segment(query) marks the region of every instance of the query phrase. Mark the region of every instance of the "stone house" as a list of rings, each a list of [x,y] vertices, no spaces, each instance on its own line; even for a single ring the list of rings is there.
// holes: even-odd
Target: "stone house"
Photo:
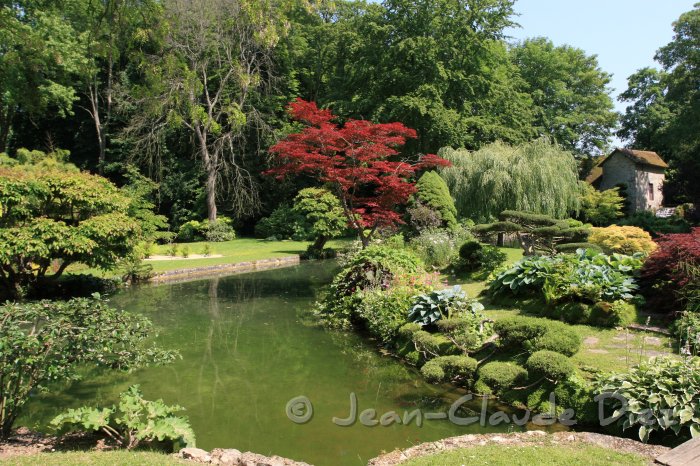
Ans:
[[[625,186],[631,213],[642,211],[655,211],[663,206],[663,185],[665,178],[665,170],[669,167],[656,152],[618,148],[600,162],[585,180],[601,191],[621,186]]]

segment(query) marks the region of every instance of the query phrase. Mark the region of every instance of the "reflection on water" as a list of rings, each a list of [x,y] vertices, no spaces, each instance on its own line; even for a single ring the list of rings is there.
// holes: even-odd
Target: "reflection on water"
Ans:
[[[125,291],[111,299],[114,306],[149,316],[160,331],[158,339],[162,346],[179,349],[183,358],[170,366],[143,369],[131,374],[95,373],[51,396],[41,396],[32,402],[21,424],[37,427],[45,423],[61,410],[82,405],[108,405],[115,401],[118,393],[134,383],[140,383],[146,399],[159,399],[185,406],[201,448],[237,448],[267,455],[276,454],[320,465],[360,465],[383,451],[449,436],[476,432],[517,430],[521,427],[502,425],[497,427],[457,426],[445,420],[426,420],[422,427],[401,425],[367,427],[358,422],[349,427],[339,427],[332,422],[333,417],[346,418],[350,410],[350,393],[355,392],[358,400],[358,412],[370,408],[377,409],[377,418],[390,410],[399,414],[419,408],[425,412],[447,412],[449,405],[465,393],[453,387],[428,385],[411,369],[391,358],[379,355],[375,348],[351,334],[331,332],[304,324],[302,317],[311,307],[321,286],[330,281],[334,270],[333,263],[315,263],[277,270],[169,285],[149,286]],[[301,395],[307,396],[313,404],[314,417],[306,424],[295,424],[286,417],[285,408],[288,400]],[[481,401],[473,401],[465,412],[479,414]]]

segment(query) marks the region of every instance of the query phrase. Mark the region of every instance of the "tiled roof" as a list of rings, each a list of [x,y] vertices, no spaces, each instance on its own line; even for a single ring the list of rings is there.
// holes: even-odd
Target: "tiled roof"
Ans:
[[[617,148],[613,153],[608,156],[600,165],[604,164],[608,160],[617,152],[619,152],[638,164],[647,165],[662,168],[668,168],[668,164],[662,160],[660,156],[656,152],[635,150],[623,148]]]

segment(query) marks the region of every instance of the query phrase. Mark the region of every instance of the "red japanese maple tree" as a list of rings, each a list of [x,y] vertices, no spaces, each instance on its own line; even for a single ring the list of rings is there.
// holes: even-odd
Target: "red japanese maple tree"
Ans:
[[[319,109],[315,103],[297,99],[289,104],[289,111],[293,119],[309,125],[300,132],[289,135],[269,149],[280,165],[264,173],[282,178],[292,174],[307,174],[332,187],[341,201],[350,226],[356,231],[364,247],[368,245],[371,237],[378,227],[387,226],[391,227],[403,222],[397,208],[405,204],[415,191],[414,174],[421,169],[449,165],[448,161],[431,154],[425,155],[415,164],[389,159],[398,155],[398,149],[403,146],[408,138],[417,138],[416,132],[400,123],[377,124],[364,120],[349,120],[343,125],[336,124],[330,110]]]

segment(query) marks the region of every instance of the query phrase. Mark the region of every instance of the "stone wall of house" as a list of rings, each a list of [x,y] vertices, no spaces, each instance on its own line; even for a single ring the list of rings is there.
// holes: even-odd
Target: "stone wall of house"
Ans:
[[[663,206],[663,186],[665,179],[665,174],[664,169],[655,167],[641,165],[637,167],[635,183],[636,185],[635,191],[640,194],[635,198],[636,203],[634,206],[635,211],[650,210],[656,210]]]
[[[630,210],[634,211],[639,203],[638,200],[636,169],[634,162],[618,152],[603,164],[603,174],[599,189],[602,191],[616,187],[619,183],[627,185],[627,192],[630,203]],[[640,195],[643,197],[643,193]]]

